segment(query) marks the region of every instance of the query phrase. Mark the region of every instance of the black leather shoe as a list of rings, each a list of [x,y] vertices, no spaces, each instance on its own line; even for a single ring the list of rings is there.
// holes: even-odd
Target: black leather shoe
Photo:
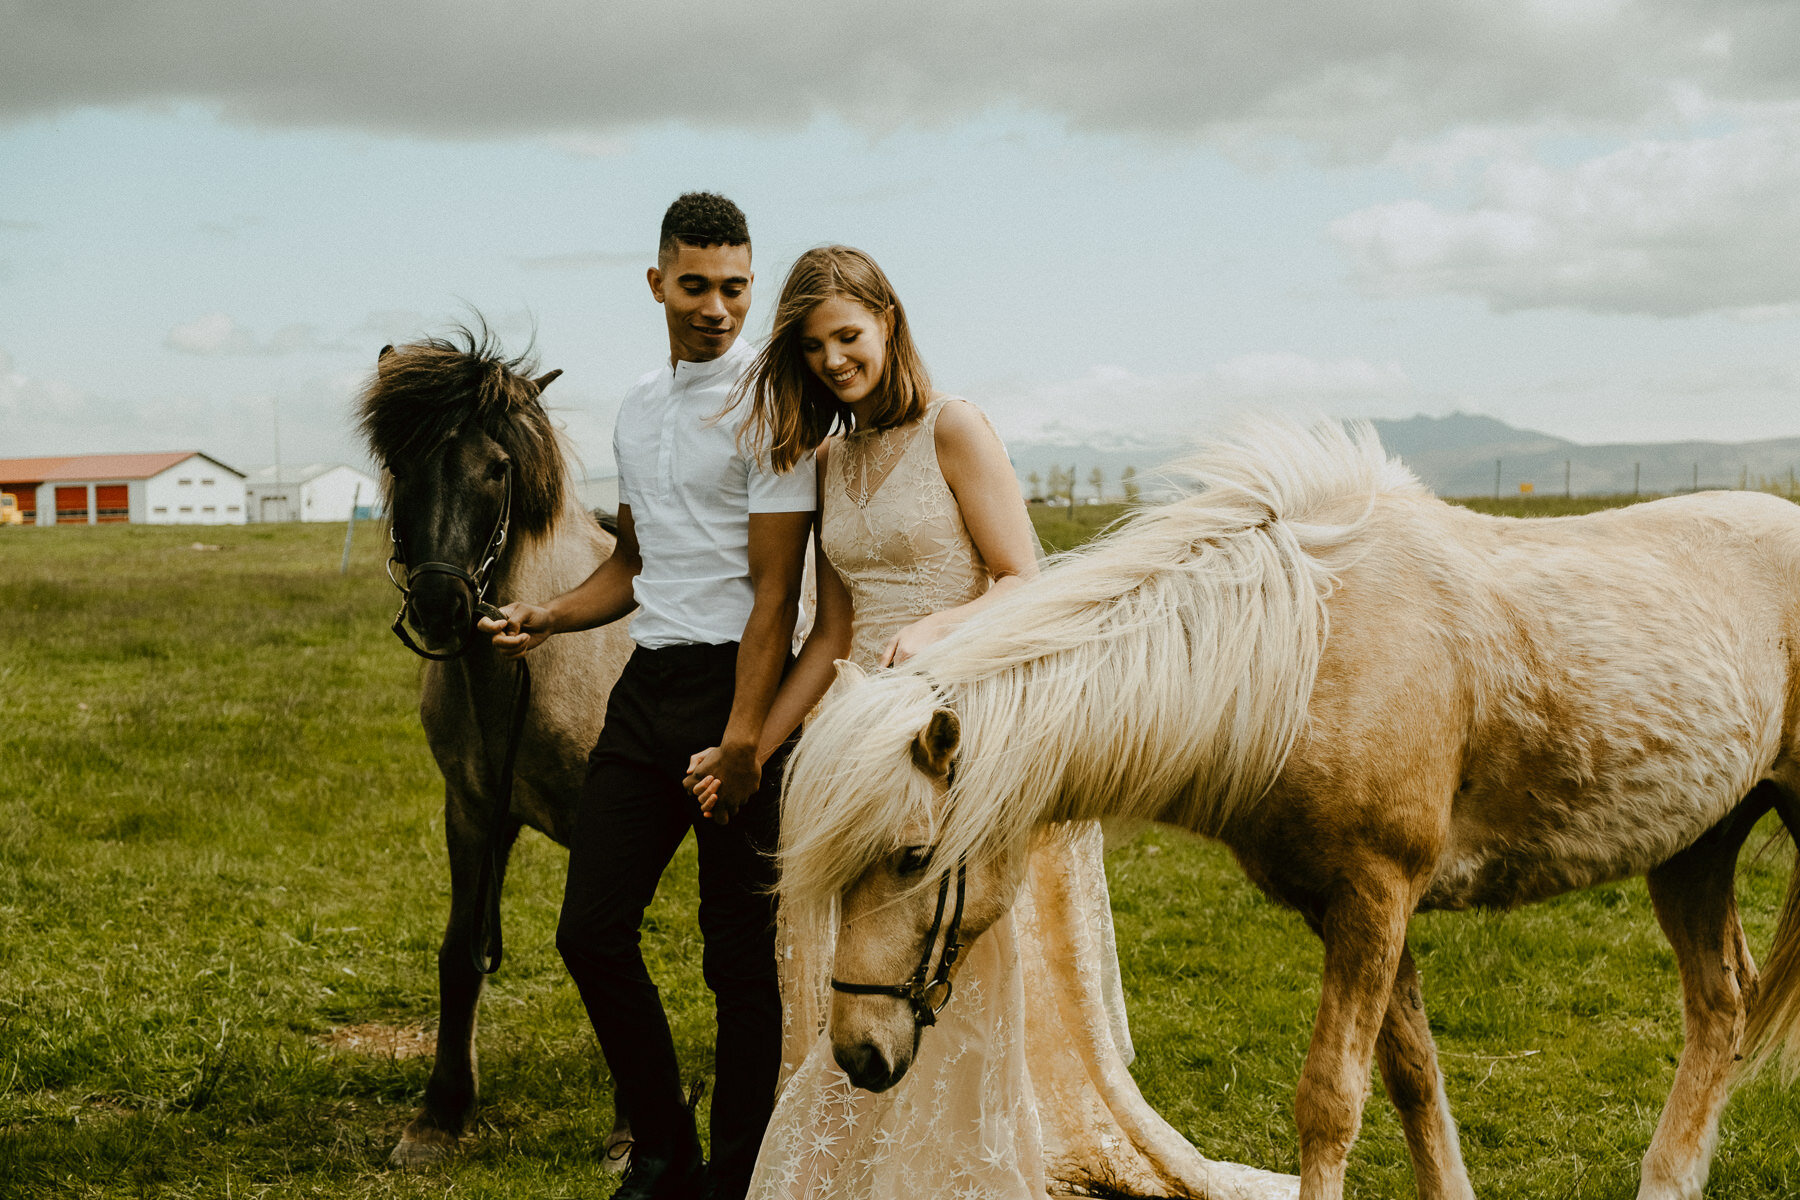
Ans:
[[[653,1153],[640,1142],[631,1150],[631,1163],[619,1187],[613,1194],[612,1200],[702,1200],[706,1189],[706,1169],[697,1140],[691,1137],[682,1149],[671,1155]]]

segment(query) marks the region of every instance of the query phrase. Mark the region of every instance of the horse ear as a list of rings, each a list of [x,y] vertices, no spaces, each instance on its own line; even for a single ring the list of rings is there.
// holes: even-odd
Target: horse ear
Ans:
[[[960,744],[960,724],[953,710],[941,707],[934,710],[930,718],[915,740],[912,749],[914,763],[929,774],[939,777],[947,776],[951,762]]]
[[[540,395],[546,387],[563,373],[561,369],[555,369],[541,376],[534,380],[537,390]]]
[[[866,680],[867,674],[860,666],[850,660],[838,659],[835,663],[837,682],[843,686],[854,686]]]
[[[394,347],[391,343],[382,347],[378,354],[378,362],[394,352]]]

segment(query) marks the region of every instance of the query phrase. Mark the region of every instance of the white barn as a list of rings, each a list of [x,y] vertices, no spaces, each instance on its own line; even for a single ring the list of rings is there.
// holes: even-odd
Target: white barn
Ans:
[[[243,524],[246,520],[246,495],[244,474],[197,450],[136,454],[104,454],[0,460],[0,490],[15,497],[27,524],[50,525],[118,523],[157,524]]]
[[[247,478],[248,519],[253,522],[295,521],[343,523],[349,519],[353,503],[361,516],[377,515],[381,504],[377,480],[365,472],[343,464],[319,463],[277,469],[274,465],[251,469]]]

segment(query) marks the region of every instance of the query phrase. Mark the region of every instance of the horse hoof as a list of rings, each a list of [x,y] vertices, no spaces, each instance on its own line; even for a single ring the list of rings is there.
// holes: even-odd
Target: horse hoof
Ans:
[[[408,1129],[389,1156],[388,1165],[393,1168],[410,1169],[426,1167],[441,1161],[449,1156],[456,1148],[457,1140],[454,1136],[442,1130],[427,1128],[418,1130]]]

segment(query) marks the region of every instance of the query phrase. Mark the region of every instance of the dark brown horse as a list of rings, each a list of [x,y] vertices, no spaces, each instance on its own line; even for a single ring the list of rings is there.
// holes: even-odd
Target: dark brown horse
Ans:
[[[401,616],[429,660],[422,671],[420,713],[427,740],[445,781],[445,823],[452,887],[450,912],[438,959],[440,1011],[435,1060],[421,1108],[391,1154],[394,1166],[428,1163],[453,1149],[477,1106],[476,1014],[482,986],[478,888],[508,740],[516,670],[472,630],[480,602],[557,594],[577,584],[611,553],[613,540],[580,505],[569,482],[563,447],[538,398],[559,371],[533,379],[526,358],[507,359],[484,327],[479,334],[459,329],[460,341],[433,339],[384,349],[358,408],[361,431],[382,466],[404,599]],[[623,622],[602,629],[554,638],[531,656],[531,698],[519,740],[510,805],[497,836],[492,888],[501,886],[507,853],[522,826],[530,825],[564,846],[607,697],[632,647]],[[609,1151],[627,1139],[622,1114],[605,1143]]]

